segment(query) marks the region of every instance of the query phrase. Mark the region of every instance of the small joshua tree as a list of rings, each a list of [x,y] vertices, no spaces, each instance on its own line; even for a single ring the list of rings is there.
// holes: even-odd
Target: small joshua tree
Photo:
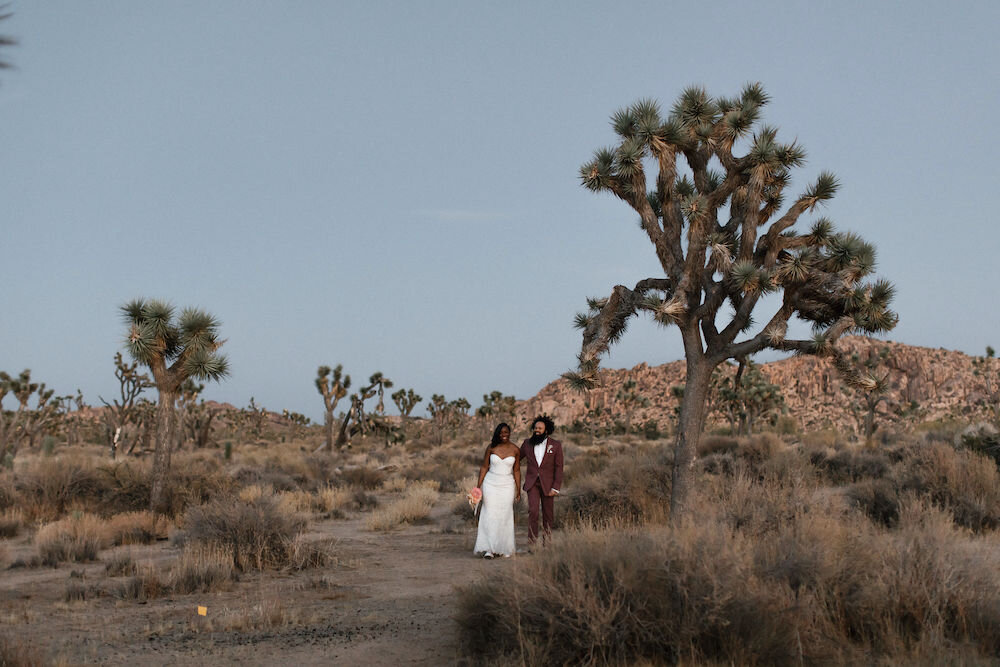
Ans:
[[[438,436],[438,445],[442,444],[445,431],[458,425],[466,415],[472,405],[463,397],[448,402],[443,395],[433,394],[427,408]]]
[[[875,249],[853,233],[836,233],[831,222],[820,217],[805,235],[792,230],[801,216],[833,197],[839,186],[834,175],[824,172],[783,210],[792,169],[804,164],[805,152],[797,142],[781,143],[773,127],[754,127],[768,98],[759,84],[751,84],[736,98],[711,98],[701,87],[685,89],[669,115],[663,116],[657,103],[645,99],[617,112],[612,119],[617,145],[600,150],[580,170],[582,185],[595,192],[608,192],[627,203],[638,215],[642,230],[652,245],[664,275],[641,280],[632,288],[616,285],[608,297],[587,300],[591,311],[577,316],[576,325],[584,331],[578,371],[565,374],[574,386],[585,389],[597,384],[600,358],[622,337],[629,319],[644,312],[662,325],[678,327],[684,346],[687,376],[674,448],[671,517],[681,519],[689,510],[690,483],[697,443],[703,428],[712,373],[724,360],[745,358],[765,348],[831,356],[841,368],[837,339],[849,332],[877,333],[892,329],[898,318],[889,308],[894,289],[889,282],[862,283],[875,267]],[[765,295],[780,294],[779,305],[760,327],[755,327],[751,316]],[[788,340],[787,325],[793,316],[812,324],[816,333],[811,340]],[[651,166],[659,172],[648,179],[646,171]]]
[[[381,416],[384,412],[384,389],[393,387],[393,383],[380,372],[375,372],[369,379],[369,384],[361,388],[355,393],[351,395],[351,406],[343,418],[336,443],[336,447],[339,451],[349,442],[351,434],[355,432],[360,433],[363,439],[369,430],[385,430],[376,427],[370,417],[365,413],[365,402],[373,397],[378,396],[379,399],[375,409],[375,414]]]
[[[346,396],[351,384],[351,375],[343,375],[343,366],[339,364],[331,370],[330,366],[322,366],[318,368],[315,384],[324,401],[324,447],[332,454],[334,441],[333,436],[335,419],[334,414],[339,401]]]
[[[891,352],[886,345],[877,350],[868,350],[863,354],[853,353],[843,361],[851,365],[857,380],[847,384],[844,390],[852,400],[849,406],[857,421],[866,443],[870,443],[876,429],[877,405],[889,401],[890,371],[885,367]]]
[[[128,329],[125,344],[133,360],[145,366],[150,370],[159,395],[157,407],[151,493],[151,509],[158,512],[164,510],[165,484],[170,465],[171,449],[177,438],[178,424],[176,405],[183,385],[189,379],[220,380],[228,375],[228,361],[219,351],[224,341],[218,337],[219,321],[204,311],[192,308],[183,309],[178,318],[174,319],[174,306],[157,300],[135,299],[121,308]]]
[[[733,435],[751,435],[754,426],[760,419],[774,415],[785,405],[779,386],[771,383],[755,363],[749,361],[745,364],[741,364],[732,376],[720,371],[721,366],[716,369],[713,392],[716,398],[716,408],[728,419]]]
[[[99,398],[106,408],[103,413],[106,439],[110,450],[111,458],[115,460],[119,446],[131,438],[128,432],[136,430],[140,415],[140,411],[137,406],[137,401],[144,390],[155,386],[147,375],[138,372],[138,361],[131,364],[124,362],[121,352],[116,352],[114,360],[116,378],[119,382],[120,398],[113,398],[111,405],[99,395]]]
[[[483,394],[483,404],[476,410],[475,414],[480,423],[480,434],[483,438],[491,433],[496,423],[507,422],[513,422],[516,412],[516,400],[515,396],[504,395],[501,391],[495,390],[488,394]]]
[[[58,401],[53,399],[55,390],[45,388],[45,383],[31,382],[31,369],[24,369],[16,378],[0,371],[0,458],[9,454],[13,457],[24,442],[33,448],[36,437],[58,417]],[[3,398],[9,393],[17,400],[17,407],[13,411],[5,412],[2,406]],[[33,395],[36,403],[34,409],[29,405]]]
[[[415,393],[413,389],[399,389],[391,395],[391,397],[404,422],[408,420],[415,406],[420,403],[423,399],[420,395]]]

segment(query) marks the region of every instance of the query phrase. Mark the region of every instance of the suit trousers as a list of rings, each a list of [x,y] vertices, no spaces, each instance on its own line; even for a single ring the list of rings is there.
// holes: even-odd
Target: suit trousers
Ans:
[[[546,537],[550,536],[553,524],[554,514],[554,497],[546,496],[542,489],[540,480],[536,480],[534,484],[528,490],[528,505],[529,515],[528,536],[531,543],[535,542],[539,534],[539,508],[541,505],[542,525]]]

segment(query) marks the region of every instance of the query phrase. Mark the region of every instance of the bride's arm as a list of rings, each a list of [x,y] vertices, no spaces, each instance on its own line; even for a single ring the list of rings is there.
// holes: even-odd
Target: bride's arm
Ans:
[[[477,487],[481,489],[485,475],[489,468],[490,460],[490,455],[489,448],[487,448],[482,465],[481,465],[478,476]]]
[[[521,495],[521,480],[520,457],[519,449],[516,455],[515,453],[516,460],[513,469],[513,473],[515,484],[516,493],[515,502],[519,502]]]

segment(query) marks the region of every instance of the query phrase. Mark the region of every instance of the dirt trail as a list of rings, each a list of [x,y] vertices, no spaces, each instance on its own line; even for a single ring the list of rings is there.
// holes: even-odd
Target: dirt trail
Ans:
[[[98,593],[110,584],[102,562],[49,568],[0,570],[0,626],[23,642],[44,648],[50,659],[71,664],[247,664],[317,665],[322,664],[404,665],[463,664],[458,647],[454,587],[472,581],[485,571],[500,574],[516,561],[485,561],[471,556],[476,527],[470,523],[453,532],[441,529],[451,523],[452,496],[441,495],[428,524],[404,527],[388,533],[374,533],[364,529],[366,513],[344,520],[326,520],[310,523],[309,539],[334,539],[335,564],[295,573],[269,572],[244,576],[229,592],[156,598],[146,603],[126,602]],[[136,563],[166,565],[177,553],[177,548],[164,544],[118,548],[130,552]],[[86,601],[64,602],[65,592],[72,583],[91,587]],[[12,557],[33,551],[25,537],[7,547]],[[526,536],[519,520],[518,543],[525,544]],[[207,606],[207,616],[197,615],[198,605]],[[100,554],[105,562],[113,551]]]

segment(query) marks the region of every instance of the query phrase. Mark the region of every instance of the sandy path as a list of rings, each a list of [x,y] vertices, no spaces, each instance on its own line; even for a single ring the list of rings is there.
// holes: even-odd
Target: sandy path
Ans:
[[[295,573],[268,572],[245,576],[230,592],[157,598],[147,603],[123,602],[97,592],[110,584],[102,563],[0,571],[0,623],[23,641],[44,648],[50,657],[71,664],[201,664],[208,659],[217,664],[339,664],[400,665],[461,664],[456,627],[454,586],[470,582],[484,572],[502,573],[513,561],[484,561],[471,556],[475,527],[464,523],[458,532],[442,532],[442,526],[454,522],[450,516],[452,497],[441,495],[428,524],[405,527],[388,533],[373,533],[364,529],[365,513],[345,520],[326,520],[311,523],[309,539],[333,539],[337,561],[332,566]],[[130,549],[136,563],[167,563],[177,550],[165,543]],[[91,586],[95,593],[83,602],[63,602],[65,590],[71,582]],[[8,548],[13,554],[31,551],[24,539]],[[196,614],[198,604],[209,607],[205,618]],[[521,524],[517,543],[526,542]]]

